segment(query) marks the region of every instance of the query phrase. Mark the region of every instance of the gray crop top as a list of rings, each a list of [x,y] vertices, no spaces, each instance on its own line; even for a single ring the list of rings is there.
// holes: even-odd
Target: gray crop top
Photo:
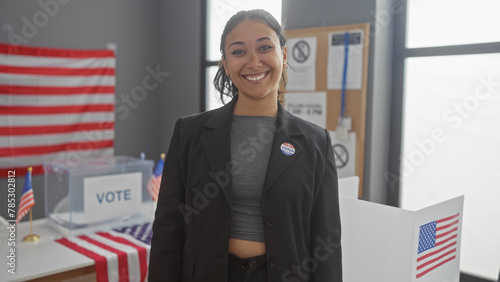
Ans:
[[[261,196],[262,192],[276,127],[276,117],[268,117],[240,116],[235,115],[232,119],[231,130],[231,160],[233,164],[231,173],[232,179],[232,211],[231,238],[234,238],[260,242],[264,242],[264,226],[261,207]]]

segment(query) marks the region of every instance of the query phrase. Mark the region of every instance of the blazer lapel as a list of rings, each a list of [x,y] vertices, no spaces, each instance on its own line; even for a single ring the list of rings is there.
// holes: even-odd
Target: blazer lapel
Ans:
[[[300,154],[302,147],[293,137],[302,135],[302,133],[291,114],[286,111],[279,103],[278,106],[278,121],[275,136],[273,142],[271,154],[268,166],[266,178],[264,184],[263,194],[267,191],[280,176],[284,171],[295,159]],[[282,151],[282,146],[284,147]]]
[[[265,193],[295,159],[297,155],[301,153],[302,147],[295,139],[303,134],[290,113],[288,113],[278,102],[278,121],[272,149],[265,180],[263,193]],[[235,98],[229,103],[218,110],[215,110],[214,114],[207,121],[204,126],[210,131],[201,136],[201,142],[212,171],[216,173],[223,171],[230,173],[229,169],[231,160],[230,149],[230,138],[231,120],[233,109],[237,99]],[[232,203],[230,184],[229,187],[220,187],[229,205]],[[293,149],[286,154],[281,150],[282,145]]]
[[[213,173],[224,172],[231,173],[228,170],[231,158],[230,153],[230,139],[231,117],[234,106],[237,99],[233,99],[232,101],[221,108],[215,111],[213,115],[206,121],[204,127],[210,130],[210,131],[201,136],[201,142]],[[232,202],[230,184],[226,187],[220,187],[229,205]]]

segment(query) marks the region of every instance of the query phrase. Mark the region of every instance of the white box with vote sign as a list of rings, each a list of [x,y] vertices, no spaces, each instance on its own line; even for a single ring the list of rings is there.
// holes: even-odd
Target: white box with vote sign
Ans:
[[[76,235],[92,231],[105,230],[152,220],[154,213],[154,203],[147,189],[147,184],[152,174],[153,161],[125,156],[113,156],[111,157],[90,158],[76,161],[72,160],[49,162],[44,163],[45,179],[45,210],[48,223],[66,235]]]

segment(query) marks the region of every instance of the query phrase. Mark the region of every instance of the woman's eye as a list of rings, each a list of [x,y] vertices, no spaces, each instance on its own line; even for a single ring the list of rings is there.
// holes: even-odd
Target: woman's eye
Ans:
[[[242,50],[236,49],[238,50],[234,50],[230,53],[234,55],[239,55],[244,53],[244,51]]]
[[[272,46],[266,45],[265,45],[261,47],[260,46],[260,50],[264,51],[268,51],[268,50],[272,49]]]

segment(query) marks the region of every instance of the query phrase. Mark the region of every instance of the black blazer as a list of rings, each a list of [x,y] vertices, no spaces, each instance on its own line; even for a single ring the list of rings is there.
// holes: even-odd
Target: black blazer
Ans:
[[[180,119],[176,123],[165,163],[153,227],[149,272],[149,281],[180,281],[227,282],[228,245],[231,221],[231,185],[230,126],[235,99],[222,108]],[[324,129],[293,116],[279,105],[277,125],[262,196],[262,213],[264,220],[268,281],[298,281],[333,282],[342,281],[341,249],[340,240],[341,232],[340,225],[337,175],[329,133]],[[290,157],[282,152],[281,147],[286,142],[296,149]]]

